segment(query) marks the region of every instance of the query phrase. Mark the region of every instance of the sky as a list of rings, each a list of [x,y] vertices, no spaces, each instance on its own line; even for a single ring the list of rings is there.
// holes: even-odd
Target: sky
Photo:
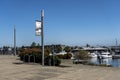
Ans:
[[[44,39],[45,45],[52,44],[58,44],[73,45],[82,46],[87,44],[94,45],[115,45],[115,39],[117,39],[119,45],[120,43],[120,4],[120,0],[0,0],[0,46],[5,46],[3,45],[9,46],[13,46],[14,38],[14,25],[16,26],[17,34],[16,32],[17,38],[17,46],[20,46],[25,45],[23,46],[30,45],[34,40],[34,42],[41,43],[41,37],[39,36],[35,36],[35,20],[41,20],[41,11],[43,8],[45,13],[44,22],[44,35],[45,35]]]

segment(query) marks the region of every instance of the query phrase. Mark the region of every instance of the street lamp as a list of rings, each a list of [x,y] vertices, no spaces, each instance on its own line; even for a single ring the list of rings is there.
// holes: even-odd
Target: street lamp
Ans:
[[[42,50],[42,64],[44,67],[44,10],[42,10],[41,13],[41,21],[37,20],[36,21],[36,36],[41,36],[41,40]]]

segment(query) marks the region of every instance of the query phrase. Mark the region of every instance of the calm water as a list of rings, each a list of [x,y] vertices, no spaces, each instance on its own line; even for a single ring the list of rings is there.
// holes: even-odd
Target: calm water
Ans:
[[[92,58],[91,57],[90,62],[97,64],[103,64],[112,65],[114,67],[120,67],[120,59],[116,59],[108,58],[99,60],[98,58]]]

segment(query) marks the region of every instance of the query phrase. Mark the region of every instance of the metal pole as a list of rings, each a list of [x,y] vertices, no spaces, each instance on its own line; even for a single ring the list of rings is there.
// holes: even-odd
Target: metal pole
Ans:
[[[54,48],[55,50],[55,45],[53,45],[53,51],[52,49],[53,55],[53,66],[55,66],[55,53]]]
[[[16,55],[16,28],[14,24],[14,55]]]
[[[118,44],[117,39],[115,39],[116,41],[116,47]]]
[[[42,10],[41,13],[41,24],[42,22],[41,27],[41,39],[42,51],[42,64],[44,67],[44,10]]]

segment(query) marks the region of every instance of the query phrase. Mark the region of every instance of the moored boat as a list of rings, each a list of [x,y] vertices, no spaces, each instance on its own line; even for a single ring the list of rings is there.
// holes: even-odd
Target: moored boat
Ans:
[[[89,53],[91,52],[88,52],[89,56],[93,58],[97,58],[98,57],[96,53],[95,52]]]
[[[101,58],[112,58],[112,54],[111,56],[110,52],[106,51],[108,52],[103,52],[100,54]]]

